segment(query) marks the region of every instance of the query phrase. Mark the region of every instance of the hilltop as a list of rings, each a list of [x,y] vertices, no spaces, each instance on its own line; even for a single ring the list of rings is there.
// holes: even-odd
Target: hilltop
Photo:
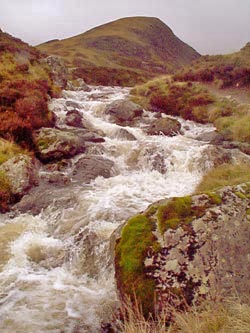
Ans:
[[[120,19],[97,27],[77,36],[61,40],[53,40],[37,46],[39,50],[49,54],[61,56],[69,67],[73,68],[73,76],[83,78],[87,83],[106,84],[131,85],[162,74],[171,73],[198,58],[199,54],[195,50],[175,36],[171,29],[159,19],[151,17],[130,17]]]

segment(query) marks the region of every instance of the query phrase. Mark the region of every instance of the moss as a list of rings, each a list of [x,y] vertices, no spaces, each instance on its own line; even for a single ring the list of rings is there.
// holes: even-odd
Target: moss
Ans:
[[[193,213],[192,207],[191,209],[192,200],[190,196],[185,196],[187,197],[176,198],[170,199],[168,203],[165,205],[159,207],[157,212],[157,216],[159,229],[162,234],[169,228],[176,229],[179,224],[182,223],[190,223],[192,219]]]
[[[248,197],[246,195],[241,192],[237,191],[236,190],[235,195],[236,195],[241,199],[245,199]]]
[[[155,226],[145,215],[138,215],[128,220],[128,221],[123,230],[119,241],[116,246],[116,275],[118,287],[124,294],[122,297],[130,296],[133,300],[134,296],[141,302],[143,310],[145,314],[152,313],[154,309],[155,284],[154,280],[149,278],[146,274],[145,268],[143,264],[149,250],[153,248],[159,249],[159,245],[157,245],[156,239],[152,232]]]
[[[207,194],[209,198],[211,204],[213,204],[217,205],[221,204],[222,200],[220,196],[217,193],[213,192],[205,192],[205,194]]]

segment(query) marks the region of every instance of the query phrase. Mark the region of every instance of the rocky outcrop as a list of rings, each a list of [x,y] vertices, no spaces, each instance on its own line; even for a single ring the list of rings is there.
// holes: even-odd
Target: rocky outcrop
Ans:
[[[83,91],[90,92],[91,90],[91,88],[85,83],[83,79],[79,78],[73,81],[68,81],[67,83],[66,90],[77,91]]]
[[[175,119],[166,117],[162,118],[160,118],[153,121],[151,123],[146,129],[147,134],[150,135],[161,135],[172,136],[176,135],[180,132],[181,128],[181,125],[179,121]]]
[[[50,56],[43,60],[50,66],[52,75],[52,79],[54,83],[55,84],[60,87],[64,89],[66,87],[68,78],[68,71],[62,58],[55,56]]]
[[[20,198],[30,190],[33,185],[38,185],[39,181],[38,171],[39,169],[39,162],[35,159],[26,155],[20,154],[10,159],[4,163],[0,167],[0,172],[4,172],[9,184],[11,194],[16,198]]]
[[[143,113],[143,111],[142,107],[128,100],[116,100],[107,106],[105,112],[106,114],[110,115],[111,121],[112,121],[120,125],[127,125],[131,123],[136,117],[140,117]]]
[[[167,304],[171,304],[178,308],[182,308],[186,304],[192,304],[206,298],[217,296],[249,295],[250,289],[250,246],[249,242],[250,234],[250,183],[231,187],[227,187],[214,192],[178,198],[171,198],[154,203],[144,212],[132,218],[126,223],[116,247],[115,264],[117,285],[122,298],[128,295],[133,296],[134,291],[142,303],[144,312],[147,313],[154,310],[153,299],[156,294],[156,308],[161,309]]]
[[[36,149],[37,157],[44,162],[48,162],[56,160],[60,160],[64,158],[69,158],[74,156],[80,153],[83,153],[86,149],[86,142],[103,142],[104,138],[95,133],[87,130],[82,129],[62,130],[51,128],[43,128],[38,130],[33,133],[33,141],[35,145]]]

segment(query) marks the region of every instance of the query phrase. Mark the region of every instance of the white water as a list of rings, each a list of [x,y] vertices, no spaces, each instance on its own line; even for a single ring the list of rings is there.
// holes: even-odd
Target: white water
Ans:
[[[114,230],[130,216],[145,209],[149,204],[164,197],[185,195],[191,193],[200,180],[204,171],[210,165],[203,155],[206,145],[193,139],[198,134],[212,130],[209,127],[182,121],[186,133],[171,138],[163,136],[146,136],[140,127],[125,128],[136,137],[137,141],[129,141],[118,139],[116,133],[120,126],[110,123],[104,112],[105,105],[113,100],[122,98],[128,94],[128,89],[100,87],[88,92],[64,92],[64,98],[52,101],[51,108],[59,115],[58,124],[62,126],[66,111],[65,102],[69,100],[77,102],[85,118],[106,135],[103,145],[103,156],[115,161],[114,176],[107,179],[98,177],[88,185],[76,184],[68,194],[75,198],[75,204],[69,208],[55,208],[53,204],[36,218],[26,213],[12,219],[4,215],[0,216],[0,234],[5,241],[4,246],[5,253],[0,274],[0,333],[53,333],[100,332],[100,322],[107,319],[117,303],[112,262],[110,258],[110,237]],[[153,116],[145,112],[148,117]]]

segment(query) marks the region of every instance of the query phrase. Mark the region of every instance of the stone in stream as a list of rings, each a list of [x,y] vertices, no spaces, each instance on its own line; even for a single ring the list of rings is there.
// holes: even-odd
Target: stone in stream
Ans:
[[[120,125],[124,125],[129,124],[137,117],[139,117],[143,114],[143,110],[141,106],[136,104],[131,101],[124,99],[120,99],[122,100],[117,100],[107,105],[106,110],[105,108],[105,113],[110,115],[111,121],[112,121]]]
[[[66,116],[65,121],[66,125],[74,127],[83,128],[84,126],[82,120],[83,120],[83,116],[81,114],[78,110],[71,110],[66,113]]]
[[[244,297],[250,294],[250,241],[250,183],[232,187],[226,187],[218,191],[178,198],[170,198],[159,201],[151,205],[144,211],[128,220],[124,227],[118,240],[115,251],[115,265],[117,286],[122,300],[127,296],[134,297],[134,292],[142,303],[144,314],[154,313],[155,309],[161,310],[166,306],[172,305],[179,309],[205,299],[235,296]],[[130,267],[126,264],[131,261]],[[249,302],[249,298],[244,300]]]
[[[30,190],[33,185],[38,185],[39,181],[38,171],[40,166],[40,164],[36,159],[26,155],[19,154],[8,160],[0,166],[0,172],[4,172],[5,175],[9,183],[10,189],[11,194],[19,198],[26,194]]]
[[[83,129],[61,130],[53,128],[43,128],[33,132],[33,141],[36,148],[36,152],[38,157],[44,162],[49,162],[55,160],[60,160],[64,158],[69,158],[74,156],[80,153],[83,153],[86,149],[85,143],[88,142],[96,142],[96,143],[105,141],[102,137],[95,133]]]
[[[146,133],[149,135],[158,135],[162,134],[168,136],[173,136],[177,135],[180,131],[181,129],[181,125],[179,121],[178,120],[167,117],[163,117],[165,118],[160,118],[152,121],[146,128]]]
[[[91,88],[85,83],[83,79],[79,78],[73,81],[68,81],[67,83],[66,90],[77,91],[81,91],[90,92],[91,90]]]

